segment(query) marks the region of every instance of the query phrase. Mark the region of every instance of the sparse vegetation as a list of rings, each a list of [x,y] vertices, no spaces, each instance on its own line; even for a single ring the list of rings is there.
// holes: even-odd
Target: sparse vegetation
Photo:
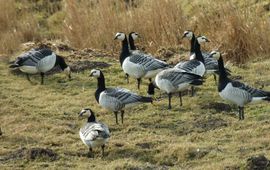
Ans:
[[[211,44],[205,46],[208,50],[219,47],[223,51],[228,53],[227,58],[237,63],[244,63],[241,68],[229,64],[233,76],[255,87],[270,91],[270,61],[269,56],[270,48],[269,23],[267,11],[263,12],[265,4],[259,5],[262,1],[247,1],[235,3],[218,1],[213,5],[209,5],[209,1],[195,1],[191,4],[186,1],[171,0],[157,1],[152,0],[146,1],[140,0],[134,1],[135,7],[128,6],[123,2],[115,0],[93,1],[55,1],[56,4],[47,4],[42,0],[31,1],[27,0],[20,1],[14,0],[0,1],[0,53],[8,54],[8,61],[12,60],[20,53],[33,47],[35,43],[24,44],[21,49],[20,44],[27,41],[43,41],[47,38],[52,39],[47,45],[51,47],[64,57],[73,68],[72,80],[68,81],[63,73],[53,70],[46,78],[45,85],[39,85],[40,79],[39,75],[31,77],[32,82],[28,82],[23,74],[9,71],[7,61],[0,61],[0,169],[186,169],[243,169],[257,165],[268,164],[270,156],[269,132],[270,124],[270,105],[266,102],[246,106],[246,119],[239,122],[236,114],[237,108],[223,101],[218,95],[215,83],[211,77],[207,78],[205,83],[198,91],[195,97],[183,96],[184,105],[180,108],[177,96],[172,97],[173,110],[167,111],[167,98],[162,95],[157,97],[153,105],[141,105],[127,112],[124,125],[115,125],[114,115],[100,108],[94,99],[94,93],[96,86],[96,80],[89,78],[90,68],[98,67],[104,71],[107,86],[120,86],[136,91],[136,85],[135,80],[131,80],[130,84],[126,84],[118,59],[119,43],[113,42],[114,33],[118,31],[138,31],[143,37],[139,42],[140,47],[145,47],[147,51],[155,53],[161,48],[170,48],[170,61],[176,60],[180,48],[189,48],[189,44],[179,39],[184,29],[192,29],[209,37]],[[101,158],[100,151],[94,150],[95,155],[94,159],[87,157],[87,148],[80,140],[78,132],[81,125],[85,123],[87,119],[78,119],[78,112],[84,107],[91,107],[95,112],[98,120],[105,122],[109,125],[111,132],[111,138],[105,152],[105,157]],[[146,96],[146,84],[147,80],[143,80],[142,90],[138,92]],[[187,56],[188,52],[181,50],[182,56]],[[32,3],[38,3],[38,8]],[[66,44],[61,42],[68,42],[71,46]],[[102,50],[92,50],[96,48]]]

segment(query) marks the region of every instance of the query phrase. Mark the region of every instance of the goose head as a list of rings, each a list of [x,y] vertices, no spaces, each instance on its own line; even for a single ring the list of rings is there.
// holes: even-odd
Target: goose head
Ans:
[[[184,33],[182,37],[182,39],[185,38],[189,38],[187,39],[191,40],[194,34],[193,32],[188,30],[189,31],[184,31]]]
[[[215,50],[210,53],[210,57],[212,57],[218,60],[221,56],[221,53],[218,51]]]
[[[83,109],[82,109],[80,113],[78,113],[80,118],[81,117],[84,115],[86,115],[88,118],[88,122],[92,122],[96,121],[96,119],[93,111],[89,108],[85,108]]]
[[[206,42],[210,42],[207,38],[206,36],[200,35],[201,36],[197,36],[197,40],[199,44]]]
[[[101,75],[102,74],[100,70],[96,69],[92,69],[90,72],[90,77],[94,77],[99,78]]]
[[[115,36],[114,40],[118,40],[123,41],[126,37],[125,33],[121,32],[117,32]]]
[[[139,35],[137,32],[132,32],[129,34],[130,38],[131,36],[133,40],[135,40],[141,37]]]

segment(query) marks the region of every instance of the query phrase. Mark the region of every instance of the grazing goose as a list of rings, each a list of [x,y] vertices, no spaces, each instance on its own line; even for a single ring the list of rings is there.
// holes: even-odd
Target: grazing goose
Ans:
[[[104,156],[104,152],[105,144],[107,143],[110,136],[110,133],[107,125],[106,125],[101,122],[97,122],[95,116],[94,112],[91,109],[87,108],[86,109],[82,109],[82,110],[79,114],[79,116],[87,115],[88,117],[87,123],[80,129],[79,134],[81,139],[83,143],[89,147],[89,151],[88,155],[91,156],[92,152],[92,149],[96,147],[101,147],[102,149],[102,156]]]
[[[194,85],[201,85],[203,82],[202,77],[198,75],[186,72],[182,72],[182,71],[176,68],[169,68],[158,73],[155,78],[155,83],[157,87],[161,90],[166,92],[168,95],[169,102],[168,107],[168,109],[171,109],[171,98],[173,93],[179,93],[180,101],[180,106],[182,106],[182,101],[181,92],[189,87],[189,86]],[[150,83],[148,87],[148,93],[149,95],[153,95],[155,86],[153,83]]]
[[[263,100],[270,101],[270,92],[265,91],[253,88],[248,86],[241,82],[232,80],[227,77],[227,73],[224,67],[224,64],[223,59],[220,52],[216,51],[212,51],[210,55],[218,59],[219,70],[220,74],[219,73],[218,90],[219,94],[222,98],[231,102],[237,105],[239,109],[239,120],[243,120],[244,118],[244,105],[251,102]]]
[[[90,76],[95,77],[98,79],[98,85],[95,94],[96,101],[104,108],[106,109],[114,112],[116,120],[116,124],[118,124],[117,114],[120,110],[121,114],[121,120],[123,124],[124,110],[124,109],[142,103],[152,103],[152,99],[153,98],[149,97],[140,96],[126,89],[122,88],[106,88],[105,83],[105,79],[103,73],[99,70],[94,69],[92,70],[91,71]]]
[[[141,81],[142,78],[146,78],[150,79],[154,77],[155,77],[155,75],[169,66],[166,62],[157,59],[150,55],[142,53],[142,52],[138,53],[134,53],[129,51],[127,38],[125,34],[120,32],[116,34],[115,39],[121,40],[122,42],[122,50],[120,56],[120,60],[121,66],[124,72],[129,75],[129,76],[134,77],[137,79],[138,89],[140,89],[140,85]]]
[[[40,49],[31,50],[19,56],[11,66],[10,64],[10,68],[18,68],[27,75],[27,78],[30,82],[29,74],[33,74],[40,73],[41,77],[41,84],[43,84],[44,80],[44,73],[48,72],[49,71],[54,67],[58,65],[59,65],[61,69],[65,72],[69,79],[71,78],[71,74],[70,67],[65,63],[64,58],[60,56],[55,54],[52,50],[46,48],[42,48]]]

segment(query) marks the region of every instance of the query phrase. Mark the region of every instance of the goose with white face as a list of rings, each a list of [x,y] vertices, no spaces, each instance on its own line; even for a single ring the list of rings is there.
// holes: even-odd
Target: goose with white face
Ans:
[[[207,38],[206,36],[199,36],[198,35],[197,40],[199,44],[206,42],[210,42]]]
[[[221,53],[217,51],[216,52],[215,50],[211,52],[210,55],[211,56],[216,59],[219,59],[221,55]]]
[[[124,33],[123,32],[120,32],[116,33],[114,40],[115,38],[115,40],[119,40],[123,41],[125,38],[126,37]]]
[[[183,38],[189,38],[187,39],[191,40],[193,36],[193,32],[191,31],[185,31],[182,37]]]
[[[83,108],[79,114],[79,116],[87,115],[85,116],[90,117],[92,113],[92,110],[88,108],[84,108],[84,110]]]
[[[100,70],[93,69],[92,71],[91,69],[90,76],[91,77],[96,77],[96,78],[100,77],[100,73],[101,75]]]
[[[133,40],[135,40],[139,38],[140,37],[138,33],[134,32],[132,32],[131,35]]]

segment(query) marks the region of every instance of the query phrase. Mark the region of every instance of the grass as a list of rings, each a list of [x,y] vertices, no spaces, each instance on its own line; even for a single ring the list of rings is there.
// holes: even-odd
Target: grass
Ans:
[[[141,105],[129,110],[125,115],[124,124],[116,125],[113,113],[108,112],[97,105],[94,99],[94,92],[96,88],[96,79],[88,77],[90,70],[72,74],[72,80],[68,81],[63,73],[46,76],[44,85],[40,85],[40,76],[31,77],[33,83],[28,82],[24,76],[11,74],[6,63],[0,62],[0,69],[0,99],[0,121],[3,134],[0,138],[0,159],[23,147],[29,148],[38,147],[51,149],[59,155],[59,159],[52,161],[41,158],[37,160],[18,159],[0,162],[0,169],[39,169],[43,168],[52,169],[84,169],[88,168],[103,169],[135,169],[142,168],[159,169],[163,168],[178,169],[223,169],[227,167],[237,167],[244,168],[247,159],[253,155],[263,154],[270,159],[269,130],[270,126],[269,103],[265,102],[248,105],[246,109],[246,117],[245,121],[238,121],[236,114],[236,106],[231,106],[231,112],[225,109],[229,106],[223,105],[224,109],[219,109],[214,106],[215,102],[226,103],[218,95],[215,84],[212,77],[207,78],[206,82],[198,91],[196,97],[184,96],[183,101],[183,107],[178,106],[178,97],[173,97],[172,110],[167,110],[167,98],[155,101],[153,105],[149,104]],[[102,159],[100,149],[95,149],[95,159],[86,158],[87,148],[81,141],[78,132],[80,127],[85,123],[86,119],[78,119],[78,113],[81,109],[91,107],[96,113],[97,119],[106,123],[111,131],[111,137],[106,150],[106,156]],[[266,84],[264,89],[269,90],[270,59],[262,61],[250,62],[239,68],[231,65],[232,74],[244,76],[242,81],[256,87]],[[149,80],[144,80],[141,92],[136,91],[136,81],[132,79],[130,84],[126,84],[118,61],[113,58],[101,57],[91,57],[88,59],[109,62],[113,66],[103,69],[106,79],[106,85],[113,87],[118,86],[127,88],[137,92],[146,95],[146,84]],[[62,54],[67,56],[68,52]]]

